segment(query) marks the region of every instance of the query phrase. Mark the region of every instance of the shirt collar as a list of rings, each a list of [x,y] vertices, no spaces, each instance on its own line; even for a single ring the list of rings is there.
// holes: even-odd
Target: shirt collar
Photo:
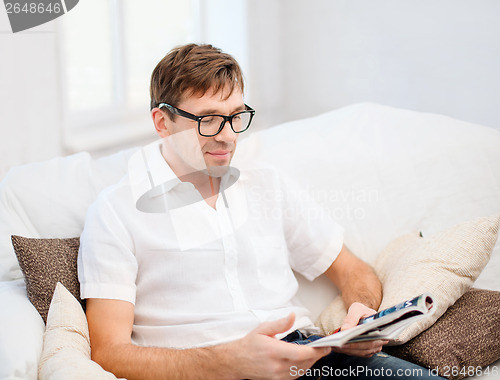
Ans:
[[[141,148],[130,157],[128,164],[128,170],[130,182],[135,201],[148,191],[162,183],[167,183],[170,189],[180,182],[161,154],[161,139]]]
[[[138,210],[146,212],[166,212],[167,208],[165,201],[161,196],[170,192],[176,188],[185,193],[194,192],[193,196],[186,198],[192,200],[190,203],[201,200],[201,196],[190,182],[181,182],[164,158],[161,152],[161,144],[162,140],[158,140],[141,148],[133,154],[128,163],[129,178],[134,202]],[[222,191],[233,185],[240,177],[240,171],[233,167],[229,167],[228,171],[222,176],[220,187]]]

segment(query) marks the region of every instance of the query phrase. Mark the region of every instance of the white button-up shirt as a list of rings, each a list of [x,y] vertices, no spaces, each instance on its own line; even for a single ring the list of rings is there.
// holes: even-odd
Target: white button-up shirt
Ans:
[[[137,345],[180,348],[208,346],[241,338],[262,322],[285,317],[292,311],[297,315],[293,329],[314,330],[307,310],[295,298],[298,287],[292,268],[312,281],[330,266],[342,248],[343,229],[301,191],[280,179],[275,170],[268,168],[257,168],[240,171],[233,168],[221,180],[221,189],[214,209],[207,204],[191,183],[179,181],[161,154],[159,141],[141,149],[130,161],[128,174],[119,183],[104,190],[88,211],[84,230],[81,236],[78,268],[82,298],[100,298],[124,300],[135,304],[132,340]]]

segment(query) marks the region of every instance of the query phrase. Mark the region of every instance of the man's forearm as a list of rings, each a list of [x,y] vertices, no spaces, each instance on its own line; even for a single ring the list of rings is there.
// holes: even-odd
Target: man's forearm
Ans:
[[[290,330],[294,324],[295,318],[293,313],[279,320],[263,322],[243,337],[223,344],[200,348],[181,349],[142,347],[131,344],[130,338],[133,330],[133,305],[125,301],[92,298],[87,300],[87,314],[92,352],[92,359],[101,365],[104,369],[113,373],[117,376],[131,380],[145,379],[149,380],[162,379],[182,380],[197,379],[237,380],[244,378],[272,379],[271,378],[287,378],[291,365],[303,369],[308,369],[323,356],[329,353],[329,349],[314,348],[287,343],[275,338],[276,335]]]
[[[348,275],[346,276],[344,285],[342,288],[342,298],[347,309],[353,302],[359,302],[375,310],[378,310],[382,299],[382,286],[377,276],[371,267],[367,264],[359,260],[355,268],[350,268]]]
[[[357,257],[344,245],[341,250],[336,259],[325,273],[341,292],[344,303],[347,309],[355,302],[359,302],[372,309],[377,310],[380,305],[382,298],[382,286],[372,267]]]
[[[175,349],[148,347],[142,347],[131,344],[112,345],[98,352],[92,352],[92,359],[101,365],[104,369],[113,373],[118,377],[122,377],[130,380],[149,379],[147,380],[164,379],[172,380],[183,379],[239,379],[238,374],[230,372],[236,367],[229,365],[229,343],[216,346],[181,350]]]

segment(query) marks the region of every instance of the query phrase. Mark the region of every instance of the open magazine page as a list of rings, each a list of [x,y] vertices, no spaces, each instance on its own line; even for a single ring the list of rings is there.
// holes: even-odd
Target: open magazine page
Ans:
[[[341,331],[317,340],[307,345],[312,347],[333,346],[339,347],[347,343],[382,339],[385,340],[394,340],[411,324],[430,315],[434,312],[432,295],[429,293],[424,293],[419,296],[401,303],[360,320],[359,324],[355,327],[347,330]]]

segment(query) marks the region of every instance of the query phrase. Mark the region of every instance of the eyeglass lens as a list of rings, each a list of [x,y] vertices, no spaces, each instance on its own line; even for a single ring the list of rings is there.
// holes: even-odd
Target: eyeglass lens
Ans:
[[[211,116],[206,116],[201,119],[199,124],[200,126],[200,133],[203,135],[213,135],[218,133],[221,127],[225,120],[223,117],[209,115]],[[237,133],[246,130],[250,124],[251,116],[250,112],[242,112],[233,116],[231,122],[233,130]]]

